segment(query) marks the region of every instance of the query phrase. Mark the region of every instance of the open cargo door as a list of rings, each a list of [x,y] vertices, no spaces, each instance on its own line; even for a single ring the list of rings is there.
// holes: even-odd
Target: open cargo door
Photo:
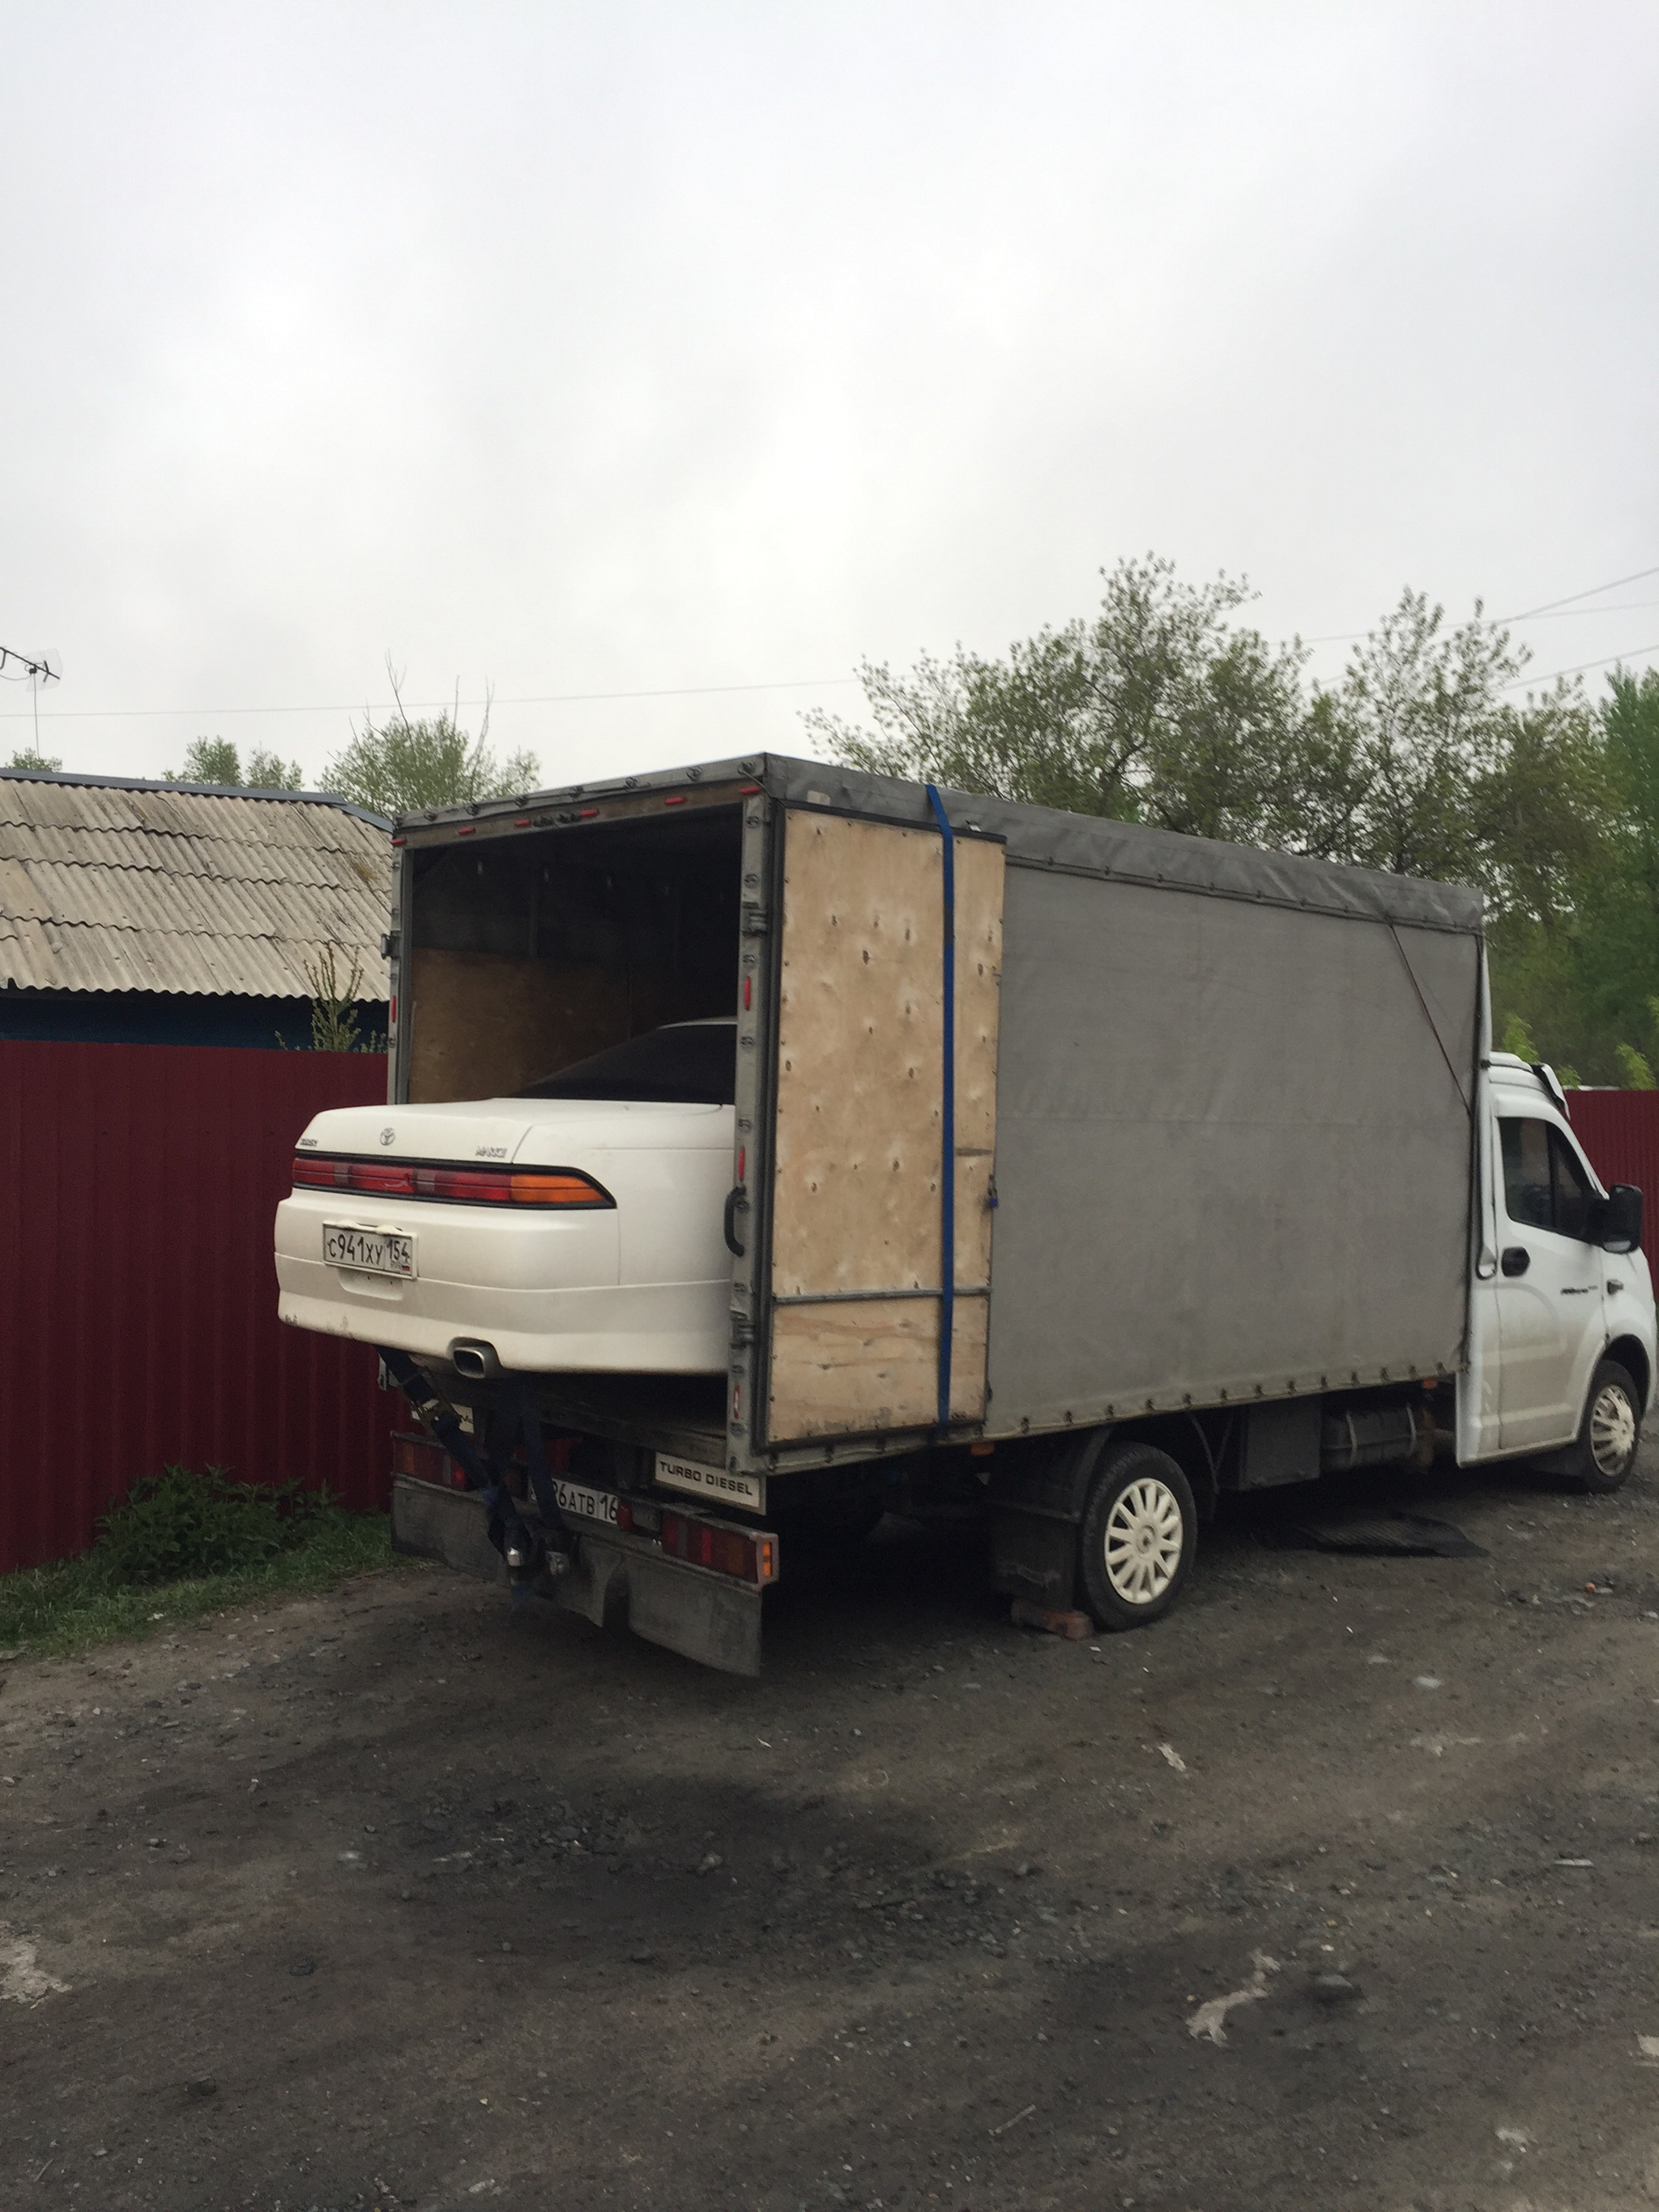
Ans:
[[[1004,874],[1001,842],[794,809],[786,816],[770,1261],[770,1354],[766,1443],[943,1425],[984,1420]],[[953,1082],[947,1111],[945,1006],[954,971]]]

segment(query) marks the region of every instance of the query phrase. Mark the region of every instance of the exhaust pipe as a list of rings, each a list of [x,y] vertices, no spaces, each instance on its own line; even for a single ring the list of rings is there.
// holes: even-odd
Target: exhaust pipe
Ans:
[[[449,1346],[447,1358],[458,1374],[469,1380],[493,1380],[501,1378],[502,1370],[495,1348],[489,1343],[476,1340],[457,1340]]]

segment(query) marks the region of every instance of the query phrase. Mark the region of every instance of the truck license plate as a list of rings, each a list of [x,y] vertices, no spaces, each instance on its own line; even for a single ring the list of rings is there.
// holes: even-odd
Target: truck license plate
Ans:
[[[416,1279],[416,1272],[413,1237],[335,1224],[324,1224],[324,1260],[333,1267],[400,1279]]]
[[[616,1495],[609,1492],[593,1489],[556,1478],[554,1486],[558,1504],[562,1513],[611,1525],[616,1525],[617,1510]]]

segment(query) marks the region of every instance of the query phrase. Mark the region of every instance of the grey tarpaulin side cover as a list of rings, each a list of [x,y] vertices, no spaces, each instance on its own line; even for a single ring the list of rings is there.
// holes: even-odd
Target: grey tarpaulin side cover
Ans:
[[[1474,1092],[1479,1040],[1481,907],[1474,891],[974,797],[945,795],[951,819],[1007,840],[987,1426],[993,1432],[1449,1371],[1464,1361]],[[793,802],[924,823],[927,802],[918,787],[820,764],[769,758],[767,780]]]

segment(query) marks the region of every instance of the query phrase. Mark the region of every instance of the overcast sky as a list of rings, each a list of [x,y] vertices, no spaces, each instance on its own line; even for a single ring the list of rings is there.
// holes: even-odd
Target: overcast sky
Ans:
[[[1101,566],[1155,549],[1189,574],[1246,572],[1272,635],[1361,631],[1411,582],[1462,614],[1527,610],[1659,565],[1659,7],[1632,4],[1076,4],[695,5],[90,5],[0,0],[4,106],[0,131],[0,646],[61,653],[64,676],[40,701],[42,744],[72,767],[150,775],[202,734],[273,746],[316,776],[398,665],[411,701],[496,690],[495,737],[536,750],[549,784],[746,750],[806,750],[801,707],[858,708],[854,663],[1007,641],[1091,606]],[[1616,653],[1659,661],[1659,574],[1522,628],[1540,674]],[[0,690],[0,759],[31,737],[27,687]],[[556,702],[550,695],[678,691],[686,695]]]

